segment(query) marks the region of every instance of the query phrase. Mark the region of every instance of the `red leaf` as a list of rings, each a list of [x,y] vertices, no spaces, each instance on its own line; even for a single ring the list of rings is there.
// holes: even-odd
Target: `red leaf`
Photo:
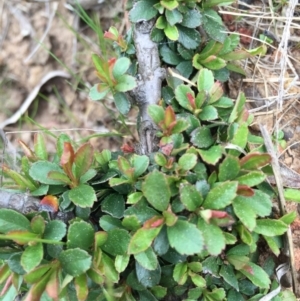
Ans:
[[[60,162],[61,165],[66,174],[70,177],[69,178],[73,180],[74,178],[72,170],[72,166],[74,161],[74,150],[70,142],[64,142],[64,147]]]
[[[187,97],[189,102],[193,109],[196,109],[195,101],[195,97],[190,93],[187,93]]]
[[[229,216],[227,212],[223,211],[213,210],[211,210],[211,218],[216,218],[220,219],[225,218]]]
[[[254,190],[250,187],[246,185],[238,185],[237,194],[240,195],[244,196],[249,197],[254,195]]]
[[[134,147],[133,147],[127,143],[124,143],[121,148],[121,150],[125,153],[134,153],[135,151]]]
[[[173,106],[168,106],[165,111],[165,114],[164,123],[166,127],[166,128],[170,128],[169,127],[172,123],[176,122],[176,116],[174,111],[172,107]]]
[[[5,284],[0,294],[0,296],[3,296],[5,294],[12,284],[12,280],[13,274],[11,274],[7,279]]]
[[[163,218],[159,216],[155,216],[150,219],[144,222],[143,228],[147,229],[152,228],[156,228],[161,226],[164,222],[164,218]]]
[[[52,195],[47,195],[41,200],[40,205],[40,209],[43,211],[51,212],[53,213],[58,211],[59,203],[57,197],[56,197]]]

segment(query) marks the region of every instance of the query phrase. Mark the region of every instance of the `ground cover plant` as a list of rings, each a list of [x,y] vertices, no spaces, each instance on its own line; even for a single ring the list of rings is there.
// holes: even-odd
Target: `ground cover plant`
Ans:
[[[91,55],[100,81],[90,90],[90,99],[100,102],[110,92],[121,115],[126,115],[132,105],[139,108],[138,130],[140,141],[137,145],[124,144],[120,151],[96,150],[88,143],[78,144],[65,134],[57,136],[57,147],[54,156],[47,153],[47,135],[37,134],[32,148],[20,141],[24,152],[19,173],[3,165],[4,175],[12,181],[6,185],[11,191],[27,191],[33,196],[42,198],[37,211],[27,212],[4,208],[0,209],[1,268],[0,273],[3,300],[11,300],[17,296],[27,300],[259,300],[280,285],[273,273],[276,264],[272,257],[261,259],[259,246],[263,243],[278,257],[283,246],[282,236],[295,218],[294,212],[278,217],[272,216],[272,199],[276,192],[265,182],[271,158],[266,152],[260,138],[251,135],[248,128],[253,118],[245,108],[245,96],[241,94],[233,100],[226,96],[223,83],[227,81],[231,72],[244,73],[233,61],[265,52],[264,44],[252,50],[237,49],[239,35],[226,35],[221,19],[213,7],[218,4],[227,4],[222,1],[139,0],[127,3],[133,29],[124,37],[112,26],[103,36],[115,45],[118,57],[109,58],[96,54]],[[281,291],[273,300],[296,300],[291,291]]]

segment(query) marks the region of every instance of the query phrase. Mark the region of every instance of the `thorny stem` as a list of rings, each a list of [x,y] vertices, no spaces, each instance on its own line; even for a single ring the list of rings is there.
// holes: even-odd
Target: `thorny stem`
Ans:
[[[136,148],[137,153],[142,154],[151,154],[157,147],[157,136],[156,138],[157,127],[153,122],[149,115],[147,110],[149,105],[158,103],[161,97],[161,85],[165,75],[165,70],[161,68],[161,64],[159,56],[158,45],[150,39],[151,30],[154,25],[154,21],[153,19],[149,21],[141,21],[136,23],[134,27],[133,36],[138,64],[138,87],[133,90],[130,94],[134,102],[139,107],[139,114],[140,122],[138,130],[139,132],[140,143]]]

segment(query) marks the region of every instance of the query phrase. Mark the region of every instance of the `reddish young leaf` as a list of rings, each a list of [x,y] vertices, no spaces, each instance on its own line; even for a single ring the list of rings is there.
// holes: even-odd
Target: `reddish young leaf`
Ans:
[[[238,185],[237,193],[238,195],[247,196],[253,196],[254,194],[254,190],[250,187],[246,185]]]
[[[52,298],[53,301],[58,301],[59,299],[58,294],[59,296],[59,286],[58,269],[55,269],[51,274],[50,278],[47,284],[45,289],[50,298]]]
[[[26,157],[32,162],[36,161],[37,159],[37,158],[34,152],[21,140],[18,141],[18,142],[22,148],[23,151]]]
[[[7,279],[5,284],[2,289],[0,293],[0,296],[3,296],[8,290],[12,284],[12,279],[13,275],[11,274]]]
[[[40,205],[40,209],[43,211],[51,212],[53,213],[58,211],[59,204],[58,199],[58,198],[52,195],[47,195],[41,200]]]
[[[75,277],[75,279],[74,280],[76,293],[78,301],[85,301],[88,295],[89,291],[87,283],[87,277],[85,273]]]
[[[166,128],[169,128],[172,124],[174,127],[173,123],[176,122],[176,116],[174,111],[172,107],[173,106],[168,106],[165,111],[164,126],[165,124]]]
[[[164,222],[164,218],[159,216],[155,216],[150,219],[144,222],[143,227],[143,228],[147,229],[152,228],[156,228],[161,226]]]
[[[0,284],[2,284],[9,276],[11,272],[9,266],[6,264],[4,264],[0,269]]]
[[[72,166],[74,162],[74,158],[75,154],[74,155],[74,150],[70,142],[64,142],[64,147],[60,162],[61,165],[66,174],[67,174],[72,181],[74,178],[74,176],[72,170]]]
[[[271,160],[272,160],[270,155],[266,153],[262,153],[254,152],[255,153],[250,153],[243,157],[240,161],[241,168],[248,170],[252,170],[260,168],[270,164]]]
[[[131,146],[127,143],[126,143],[121,146],[121,150],[125,153],[134,153],[135,151],[134,147]]]
[[[187,98],[191,106],[194,110],[196,109],[195,98],[191,93],[187,93]]]

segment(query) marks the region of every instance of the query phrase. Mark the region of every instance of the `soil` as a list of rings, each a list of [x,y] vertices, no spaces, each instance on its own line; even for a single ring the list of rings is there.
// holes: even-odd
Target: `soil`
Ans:
[[[101,53],[97,40],[97,36],[70,8],[65,0],[44,3],[40,0],[35,2],[16,0],[1,0],[0,5],[1,18],[0,29],[0,124],[12,116],[31,95],[33,100],[25,113],[13,123],[7,124],[4,129],[9,142],[6,149],[6,156],[18,149],[17,139],[21,140],[32,146],[34,132],[43,129],[48,129],[57,134],[62,132],[67,133],[78,140],[89,135],[111,132],[122,134],[108,137],[98,136],[91,139],[91,143],[99,150],[107,148],[114,150],[118,149],[124,141],[134,142],[136,134],[130,134],[131,126],[135,124],[136,112],[133,112],[127,125],[117,121],[118,114],[110,97],[102,103],[89,101],[87,89],[97,82],[91,60],[91,53]],[[279,161],[287,166],[288,174],[293,171],[294,177],[285,176],[285,186],[300,188],[300,104],[299,100],[300,90],[300,3],[290,11],[288,5],[280,6],[285,1],[275,2],[275,7],[271,8],[270,1],[244,1],[243,7],[234,5],[222,9],[221,15],[229,31],[241,33],[241,47],[248,48],[258,47],[261,33],[270,37],[274,42],[268,46],[267,55],[254,57],[240,63],[246,74],[244,78],[232,76],[229,82],[229,96],[236,98],[240,90],[246,93],[248,110],[256,116],[252,125],[253,134],[259,132],[259,124],[265,124],[270,134],[282,129],[286,146],[278,145]],[[98,21],[105,32],[112,24],[125,34],[129,25],[128,18],[123,13],[126,0],[101,2],[94,10],[88,10],[88,15]],[[291,227],[293,236],[295,259],[294,265],[300,276],[300,218],[296,203],[288,202],[287,211],[295,210],[298,214],[297,218]],[[75,75],[69,78],[50,76],[56,71],[63,71]],[[48,136],[50,151],[54,151],[55,145]],[[285,18],[288,13],[291,21],[290,28]],[[50,78],[41,86],[41,80],[46,76]],[[81,0],[86,3],[94,0]]]

